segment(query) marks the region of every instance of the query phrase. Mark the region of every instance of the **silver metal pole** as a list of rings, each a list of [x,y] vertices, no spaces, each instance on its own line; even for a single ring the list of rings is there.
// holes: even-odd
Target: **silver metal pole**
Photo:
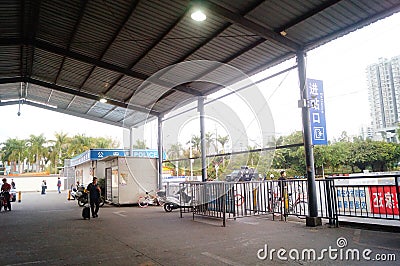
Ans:
[[[163,159],[163,142],[162,123],[162,115],[158,116],[158,143],[157,141],[158,147],[158,189],[161,190],[162,188],[162,177]]]
[[[207,171],[206,156],[206,152],[205,133],[205,119],[204,102],[204,98],[205,97],[202,96],[198,97],[198,110],[200,114],[200,131],[201,145],[200,150],[201,148],[201,156],[202,174],[202,180],[203,182],[207,180]]]
[[[133,139],[134,135],[133,133],[133,129],[132,127],[128,130],[130,130],[129,141],[129,156],[133,156]]]

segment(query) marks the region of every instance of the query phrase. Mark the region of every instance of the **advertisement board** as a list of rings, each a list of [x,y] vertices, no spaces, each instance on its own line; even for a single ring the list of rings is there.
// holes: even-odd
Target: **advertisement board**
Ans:
[[[395,186],[370,186],[369,189],[371,209],[373,214],[399,215],[399,208],[398,199]]]

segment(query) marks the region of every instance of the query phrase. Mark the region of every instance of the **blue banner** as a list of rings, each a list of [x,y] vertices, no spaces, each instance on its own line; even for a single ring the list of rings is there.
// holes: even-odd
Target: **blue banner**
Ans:
[[[129,150],[123,149],[91,149],[86,151],[79,155],[71,159],[71,166],[79,165],[92,160],[99,160],[109,156],[129,156]],[[158,149],[134,149],[132,157],[147,158],[158,158]],[[167,157],[165,152],[163,152],[163,161]]]
[[[127,156],[129,153],[129,151],[120,149],[91,149],[90,152],[90,159],[93,160],[97,160],[110,156]]]
[[[307,90],[309,102],[310,118],[311,125],[312,143],[314,145],[327,145],[328,141],[327,140],[326,124],[325,115],[324,94],[323,87],[323,81],[321,80],[307,79]]]

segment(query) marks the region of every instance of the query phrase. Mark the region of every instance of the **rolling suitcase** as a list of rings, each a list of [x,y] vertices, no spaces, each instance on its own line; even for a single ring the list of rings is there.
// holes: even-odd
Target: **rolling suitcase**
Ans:
[[[86,221],[86,219],[90,219],[90,207],[86,206],[84,206],[82,212],[82,216]]]

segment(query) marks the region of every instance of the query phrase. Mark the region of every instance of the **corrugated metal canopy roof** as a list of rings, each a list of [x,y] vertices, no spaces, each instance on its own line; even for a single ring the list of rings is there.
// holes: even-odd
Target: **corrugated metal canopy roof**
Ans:
[[[136,125],[145,119],[148,113],[155,116],[169,111],[176,105],[195,96],[207,95],[219,88],[212,84],[187,83],[171,88],[167,78],[150,86],[143,86],[141,92],[135,94],[143,81],[158,71],[174,64],[192,60],[211,60],[229,64],[248,74],[254,74],[295,56],[298,50],[309,50],[399,11],[400,4],[399,0],[371,0],[367,1],[347,0],[270,0],[266,1],[254,0],[243,1],[213,0],[196,2],[181,0],[144,0],[140,1],[118,0],[50,0],[27,0],[23,1],[3,0],[0,4],[0,105],[23,103],[115,125],[128,127]],[[197,78],[208,75],[234,81],[234,77],[226,77],[216,69],[202,71],[199,76],[199,69],[189,68],[183,74]],[[193,7],[200,2],[207,15],[207,20],[200,24],[189,18]],[[107,97],[108,103],[99,103],[100,97]]]

